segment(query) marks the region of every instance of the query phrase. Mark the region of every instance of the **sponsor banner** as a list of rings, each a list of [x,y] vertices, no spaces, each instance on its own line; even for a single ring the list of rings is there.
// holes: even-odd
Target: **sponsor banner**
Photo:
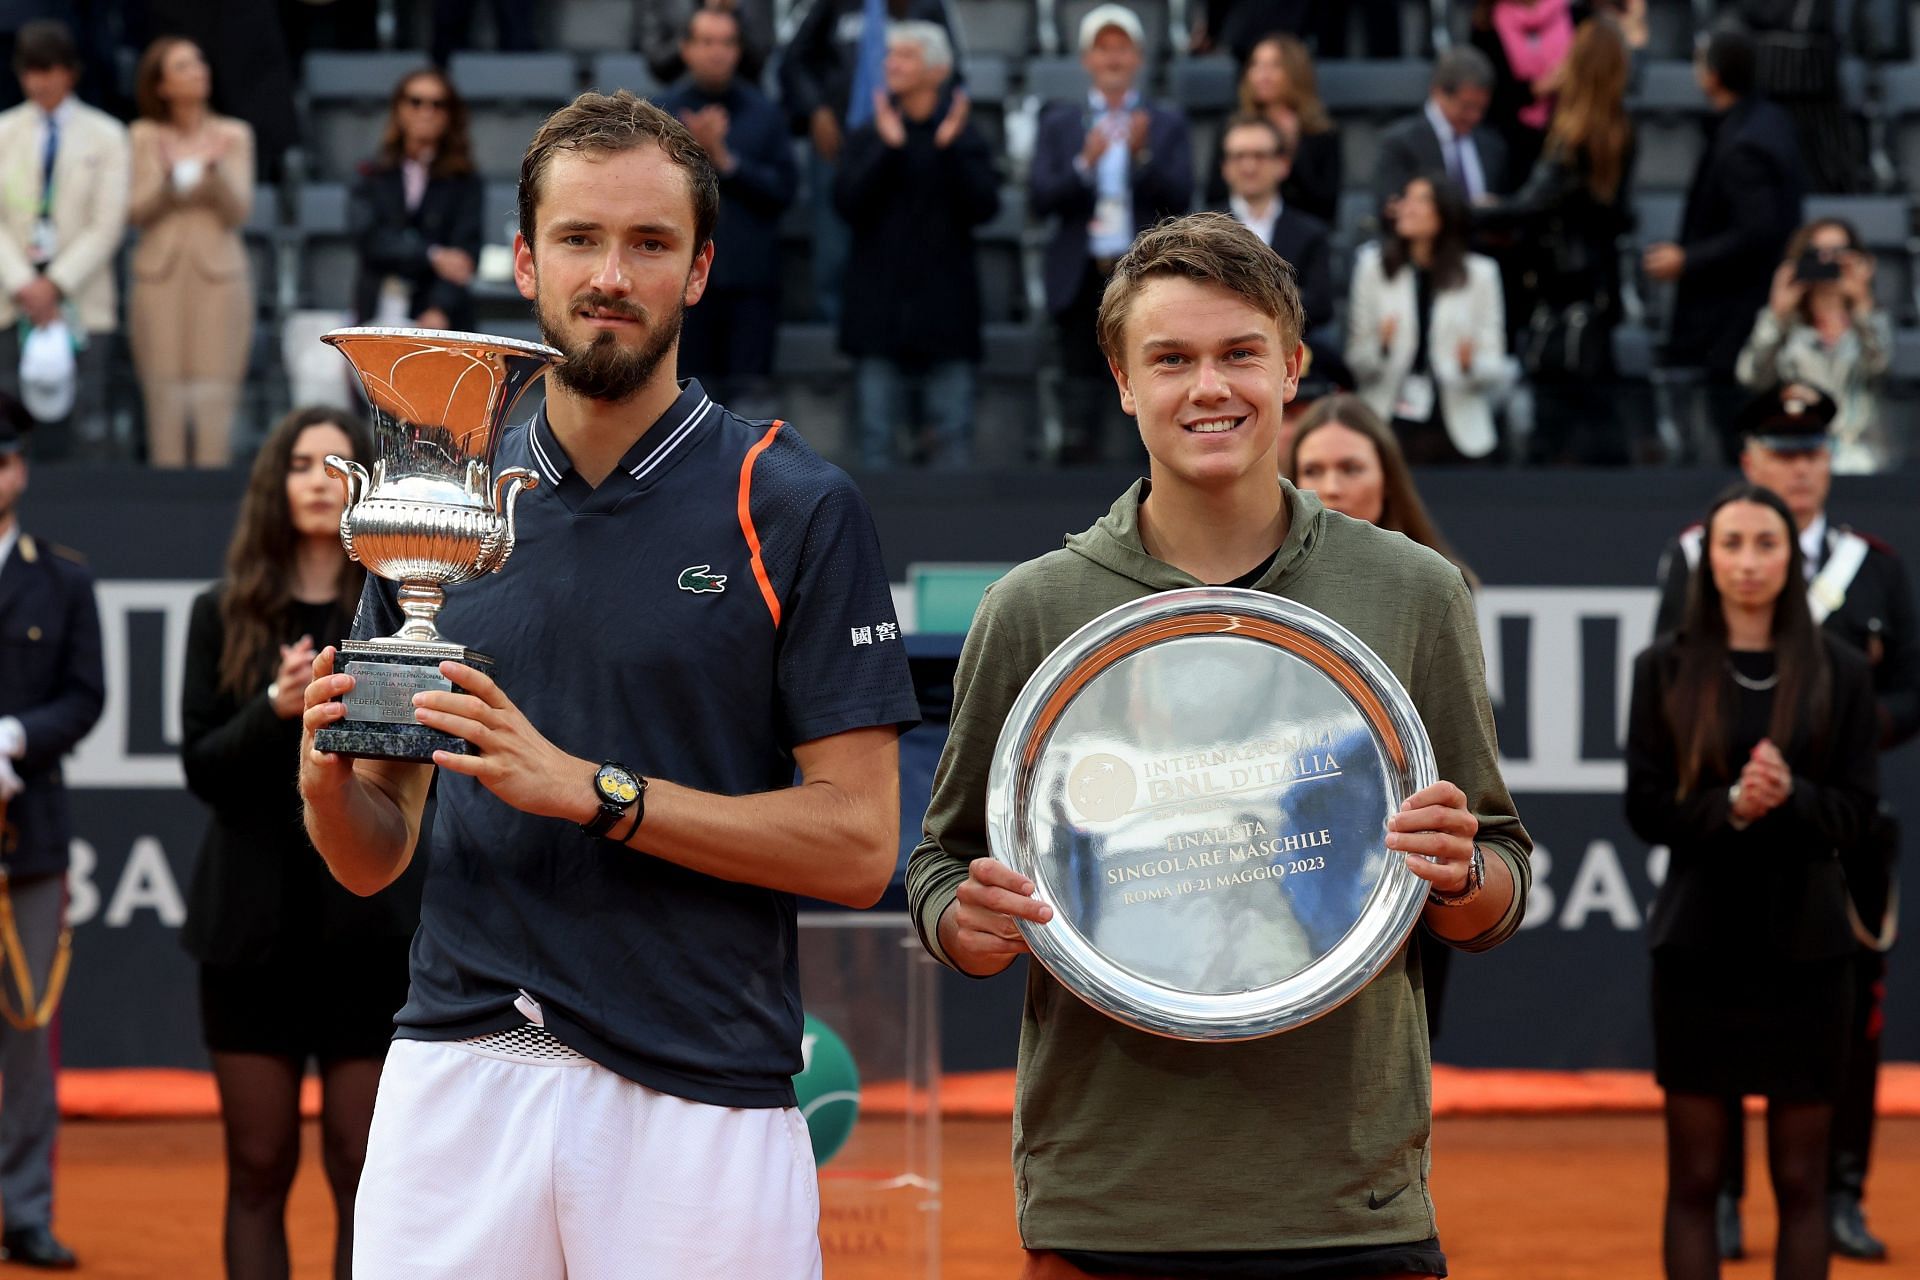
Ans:
[[[1644,923],[1664,870],[1666,852],[1640,843],[1623,820],[1621,750],[1632,658],[1651,636],[1655,561],[1667,540],[1700,512],[1726,477],[1718,473],[1487,473],[1424,476],[1434,515],[1487,584],[1477,601],[1506,776],[1539,847],[1526,929],[1507,947],[1454,964],[1437,1056],[1462,1065],[1557,1068],[1644,1067],[1651,1061]],[[71,889],[76,955],[61,1027],[65,1062],[81,1067],[202,1066],[194,967],[177,940],[206,813],[184,789],[179,763],[181,664],[192,597],[218,575],[242,479],[234,475],[45,468],[23,505],[26,529],[84,551],[98,576],[109,694],[103,721],[68,762],[75,820]],[[1104,511],[1128,476],[1074,474],[964,477],[899,476],[865,482],[893,577],[905,583],[912,563],[1014,561],[1045,551]],[[1021,983],[954,980],[943,986],[948,1069],[1002,1066],[1013,1061]],[[956,643],[917,636],[915,665],[931,715],[903,752],[902,851],[913,846],[944,728],[940,711]],[[1836,491],[1831,513],[1920,556],[1920,514],[1894,478],[1848,482]],[[1889,1057],[1920,1058],[1920,980],[1908,981],[1906,950],[1895,952],[1887,1021]],[[1911,791],[1920,753],[1911,746],[1882,760],[1883,787],[1895,797]],[[1903,835],[1908,866],[1915,862],[1917,811]]]

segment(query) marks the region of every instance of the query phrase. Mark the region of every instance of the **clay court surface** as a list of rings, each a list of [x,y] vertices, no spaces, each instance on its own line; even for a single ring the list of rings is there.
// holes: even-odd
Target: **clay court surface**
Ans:
[[[1657,1242],[1662,1182],[1660,1122],[1652,1115],[1441,1118],[1436,1127],[1434,1183],[1454,1276],[1472,1280],[1622,1280],[1658,1276]],[[218,1224],[222,1192],[218,1127],[211,1120],[71,1121],[63,1131],[58,1170],[58,1227],[83,1259],[82,1275],[102,1277],[219,1277]],[[1010,1280],[1018,1271],[1005,1119],[949,1119],[943,1129],[946,1176],[942,1237],[945,1280]],[[1920,1276],[1920,1118],[1884,1121],[1869,1205],[1871,1219],[1895,1253],[1891,1265],[1835,1264],[1839,1280]],[[318,1165],[317,1136],[310,1127],[290,1217],[296,1280],[324,1280],[333,1220]],[[1771,1204],[1763,1190],[1749,1199],[1750,1260],[1727,1267],[1729,1279],[1770,1277]],[[899,1273],[879,1258],[840,1258],[828,1253],[829,1280],[860,1280]],[[854,1141],[886,1139],[887,1118],[864,1117]],[[1753,1124],[1752,1183],[1764,1188],[1759,1127]],[[839,1236],[857,1243],[859,1231]]]

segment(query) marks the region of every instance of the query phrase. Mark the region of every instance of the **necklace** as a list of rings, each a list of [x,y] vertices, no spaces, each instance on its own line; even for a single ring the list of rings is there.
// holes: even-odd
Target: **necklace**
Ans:
[[[1778,670],[1763,679],[1756,679],[1743,675],[1728,659],[1726,669],[1738,686],[1748,691],[1763,692],[1771,690],[1777,685],[1779,678]]]

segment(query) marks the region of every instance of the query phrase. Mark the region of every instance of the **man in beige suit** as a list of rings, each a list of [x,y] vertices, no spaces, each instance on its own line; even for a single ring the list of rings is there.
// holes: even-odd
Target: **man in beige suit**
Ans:
[[[113,263],[126,229],[129,171],[128,135],[123,125],[74,97],[80,57],[67,26],[49,19],[24,25],[15,42],[15,65],[27,102],[0,115],[0,390],[19,394],[22,345],[29,331],[62,322],[85,344],[76,354],[76,397],[69,412],[41,421],[39,457],[58,457],[75,450],[94,457],[108,452],[104,391],[109,339],[118,325]]]

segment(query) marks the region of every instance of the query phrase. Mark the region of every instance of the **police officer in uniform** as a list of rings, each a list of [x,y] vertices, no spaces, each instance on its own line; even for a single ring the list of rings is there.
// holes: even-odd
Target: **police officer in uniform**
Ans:
[[[1812,387],[1789,383],[1746,403],[1736,424],[1744,445],[1739,459],[1746,479],[1780,494],[1795,517],[1809,577],[1808,600],[1816,621],[1866,654],[1873,668],[1883,751],[1899,746],[1920,733],[1920,624],[1905,568],[1891,548],[1871,535],[1831,522],[1825,510],[1831,482],[1828,428],[1837,410],[1833,400]],[[1886,804],[1858,848],[1842,851],[1854,910],[1857,982],[1848,1077],[1832,1121],[1829,1212],[1835,1253],[1854,1258],[1884,1260],[1887,1248],[1866,1227],[1861,1205],[1872,1137],[1887,953],[1894,939],[1897,905],[1894,870],[1899,831]],[[1663,554],[1657,631],[1674,629],[1682,617],[1690,576],[1700,561],[1703,530],[1698,524],[1682,532]],[[1720,1207],[1721,1252],[1726,1258],[1741,1256],[1739,1201],[1743,1188],[1744,1125],[1736,1125]]]
[[[0,1111],[0,1257],[17,1264],[66,1270],[76,1265],[75,1256],[52,1235],[52,1156],[58,1117],[50,1023],[56,1012],[68,941],[64,925],[70,820],[60,761],[91,730],[101,713],[104,697],[101,633],[91,574],[76,554],[20,530],[17,507],[27,485],[26,437],[32,421],[20,403],[0,393],[0,808],[0,868],[5,874],[0,900]]]

